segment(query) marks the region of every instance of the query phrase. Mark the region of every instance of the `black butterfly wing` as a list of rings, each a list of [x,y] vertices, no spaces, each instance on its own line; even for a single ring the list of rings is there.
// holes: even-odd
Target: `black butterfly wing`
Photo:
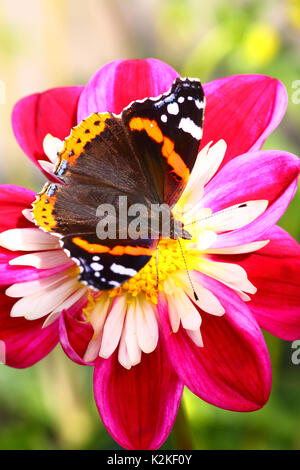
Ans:
[[[133,152],[139,160],[148,181],[153,181],[156,191],[162,200],[171,206],[177,201],[186,184],[196,159],[202,135],[205,102],[204,93],[200,81],[196,79],[185,79],[177,78],[169,91],[157,98],[149,98],[142,101],[136,101],[123,110],[121,117]]]
[[[116,220],[120,219],[118,211],[119,196],[126,196],[128,206],[138,203],[150,209],[150,205],[165,202],[171,205],[176,202],[186,183],[197,154],[202,131],[204,96],[200,82],[196,80],[177,79],[168,93],[155,98],[133,103],[119,117],[109,113],[92,115],[71,131],[71,135],[65,140],[64,149],[58,156],[55,175],[61,180],[61,184],[48,183],[33,204],[33,214],[36,224],[44,230],[60,234],[62,247],[79,263],[81,271],[80,278],[94,288],[104,289],[113,288],[111,282],[117,283],[126,280],[148,262],[158,241],[149,239],[130,240],[120,241],[118,232],[114,240],[105,240],[105,252],[96,235],[96,230],[98,222],[97,209],[101,204],[110,204],[116,208]],[[92,271],[93,256],[101,256],[105,276],[99,276]],[[89,250],[88,245],[76,244],[74,240],[79,237],[91,244],[100,246],[98,255]],[[114,264],[125,267],[127,271],[114,273],[110,268]],[[120,246],[126,246],[126,252],[116,248]],[[134,255],[130,247],[136,249]],[[148,251],[137,251],[142,248]]]

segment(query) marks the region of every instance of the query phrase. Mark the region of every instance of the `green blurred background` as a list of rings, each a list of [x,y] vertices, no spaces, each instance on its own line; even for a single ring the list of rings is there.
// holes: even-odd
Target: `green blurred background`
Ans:
[[[0,78],[6,89],[6,100],[0,104],[0,182],[19,184],[39,191],[44,181],[37,169],[24,157],[13,136],[10,123],[12,105],[24,95],[56,86],[86,83],[92,74],[105,63],[118,58],[157,57],[169,63],[183,75],[200,77],[203,82],[227,75],[252,72],[266,74],[281,79],[287,88],[289,96],[288,112],[282,124],[268,140],[264,147],[286,150],[300,155],[300,93],[292,100],[296,80],[300,80],[300,0],[232,1],[216,0],[41,0],[0,0]],[[58,347],[50,356],[29,370],[20,371],[0,366],[0,449],[114,449],[118,448],[101,423],[93,400],[92,383],[92,368],[75,366]],[[184,396],[184,409],[179,412],[177,425],[162,448],[173,449],[182,447],[183,435],[197,449],[300,449],[300,367],[291,363],[291,343],[281,341],[266,334],[273,367],[273,388],[270,400],[263,410],[254,413],[244,414],[224,411],[205,403],[186,390]],[[299,240],[300,236],[299,217],[300,197],[298,193],[280,224]]]

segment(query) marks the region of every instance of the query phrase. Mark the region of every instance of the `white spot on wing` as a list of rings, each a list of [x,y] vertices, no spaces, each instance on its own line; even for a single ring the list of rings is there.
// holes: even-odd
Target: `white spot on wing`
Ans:
[[[115,287],[119,287],[121,284],[119,282],[111,280],[111,281],[108,282],[108,284],[114,286]]]
[[[197,99],[196,101],[195,99],[195,103],[198,109],[203,109],[204,107],[204,102]]]
[[[110,268],[110,270],[117,274],[124,275],[133,276],[137,274],[137,271],[131,268],[127,268],[122,265],[119,265],[115,263],[113,263]]]
[[[92,263],[91,263],[90,267],[95,271],[100,271],[105,267],[99,263],[95,262],[94,262]]]
[[[198,140],[200,140],[202,136],[202,128],[198,126],[189,118],[182,118],[180,121],[178,128],[183,130],[184,132],[189,133],[193,137]]]
[[[161,119],[163,122],[167,122],[167,117],[164,113],[161,117]]]
[[[186,99],[182,96],[181,95],[178,99],[179,104],[180,103],[183,103],[185,100]]]
[[[177,115],[179,112],[179,108],[178,103],[175,102],[173,103],[168,104],[167,109],[168,113],[173,115]]]

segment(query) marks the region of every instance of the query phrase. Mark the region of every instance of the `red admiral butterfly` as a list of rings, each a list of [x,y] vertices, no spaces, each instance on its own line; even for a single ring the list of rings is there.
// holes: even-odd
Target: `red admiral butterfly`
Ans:
[[[115,239],[98,240],[96,229],[99,220],[96,216],[97,207],[101,204],[112,204],[116,209],[119,196],[127,196],[128,205],[139,203],[148,208],[153,204],[167,204],[170,209],[179,198],[185,187],[197,156],[202,133],[205,100],[203,90],[199,80],[177,78],[168,92],[158,97],[133,102],[123,110],[119,117],[111,113],[94,114],[80,123],[65,140],[63,151],[58,154],[58,161],[54,173],[63,184],[48,183],[33,204],[33,214],[36,224],[44,230],[59,234],[61,246],[78,264],[80,268],[79,279],[92,288],[98,290],[111,289],[117,287],[136,274],[150,259],[158,243],[157,237],[142,237],[137,240],[120,238],[117,233]],[[180,222],[173,220],[171,238],[179,238]],[[183,237],[188,238],[189,234],[183,231]]]

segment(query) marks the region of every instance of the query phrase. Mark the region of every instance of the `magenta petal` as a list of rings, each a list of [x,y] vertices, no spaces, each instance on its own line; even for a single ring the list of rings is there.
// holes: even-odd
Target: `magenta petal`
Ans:
[[[35,268],[20,266],[21,267],[9,265],[9,261],[17,256],[24,254],[19,252],[12,252],[1,247],[0,248],[0,286],[6,286],[18,282],[24,282],[33,280],[39,278],[39,271]]]
[[[58,326],[57,321],[46,328],[42,329],[44,319],[31,321],[21,318],[14,318],[10,317],[10,313],[12,306],[16,300],[8,297],[4,294],[3,289],[0,292],[0,341],[4,341],[6,354],[5,363],[9,366],[17,368],[22,368],[29,367],[38,362],[51,352],[58,342]]]
[[[137,99],[142,99],[149,96],[157,96],[168,90],[178,74],[168,65],[156,59],[147,59],[143,60],[120,60],[114,61],[104,66],[94,75],[86,86],[80,97],[78,105],[78,123],[93,113],[109,111],[118,114],[131,102]]]
[[[205,84],[204,89],[207,101],[204,124],[204,130],[202,144],[204,146],[211,141],[225,140],[227,144],[227,151],[222,166],[232,158],[249,151],[260,150],[267,136],[277,127],[285,113],[287,102],[287,93],[283,84],[277,80],[267,76],[252,74],[254,75],[239,75],[227,77]]]
[[[251,282],[257,287],[258,291],[252,298],[248,305],[261,327],[273,334],[285,340],[293,341],[300,338],[300,245],[287,233],[279,227],[275,227],[266,235],[270,242],[267,246],[255,253],[245,256],[236,257],[239,263],[246,271]],[[232,261],[235,261],[232,256]]]
[[[63,312],[59,320],[59,332],[60,342],[64,351],[71,360],[76,363],[82,365],[93,365],[92,363],[88,363],[83,360],[83,358],[90,340],[92,339],[94,331],[91,325],[79,319],[83,304],[87,301],[82,301],[73,306],[69,311]]]
[[[68,264],[63,265],[55,267],[48,269],[37,269],[33,267],[19,266],[15,266],[9,265],[9,261],[14,258],[23,255],[27,252],[12,252],[0,247],[0,286],[7,286],[15,283],[22,282],[32,281],[38,279],[56,274],[63,271],[74,264],[72,261]]]
[[[154,352],[150,354],[143,354],[141,363],[128,370],[119,364],[116,354],[106,360],[100,361],[96,364],[94,378],[94,393],[97,406],[104,424],[114,439],[123,447],[130,449],[156,449],[161,446],[167,437],[174,423],[182,395],[183,387],[171,365],[164,346],[161,340]]]
[[[21,148],[34,163],[38,166],[40,165],[36,161],[46,159],[43,149],[43,141],[45,136],[49,133],[58,138],[63,139],[69,135],[72,127],[77,124],[77,107],[78,99],[83,88],[79,86],[65,87],[54,88],[41,93],[32,94],[22,99],[15,105],[12,115],[12,125],[15,136]]]
[[[263,254],[265,256],[274,256],[278,258],[292,258],[293,256],[297,259],[300,255],[300,245],[292,236],[279,226],[274,226],[264,235],[271,241],[263,249],[259,251],[259,254]]]
[[[158,307],[170,358],[177,373],[186,386],[194,393],[204,400],[216,406],[230,410],[241,411],[252,411],[260,408],[267,402],[271,387],[271,368],[269,356],[263,336],[257,323],[244,302],[231,290],[216,281],[197,273],[199,280],[204,286],[212,291],[219,299],[226,311],[223,317],[216,317],[200,311],[203,320],[201,330],[204,344],[203,348],[197,347],[181,327],[176,334],[172,334],[169,320],[167,302],[161,297]]]
[[[266,199],[272,204],[291,183],[298,177],[300,168],[300,161],[298,157],[287,152],[266,150],[246,154],[242,155],[231,161],[206,185],[201,206],[209,207],[216,211],[237,203],[249,200]]]
[[[264,199],[270,201],[267,210],[258,218],[248,225],[238,230],[220,235],[213,247],[235,246],[257,240],[262,237],[267,230],[278,221],[285,211],[296,190],[299,171],[299,158],[292,154],[278,151],[260,151],[240,156],[229,162],[206,186],[204,195],[200,203],[202,207],[209,207],[215,212],[235,204],[251,200]]]

